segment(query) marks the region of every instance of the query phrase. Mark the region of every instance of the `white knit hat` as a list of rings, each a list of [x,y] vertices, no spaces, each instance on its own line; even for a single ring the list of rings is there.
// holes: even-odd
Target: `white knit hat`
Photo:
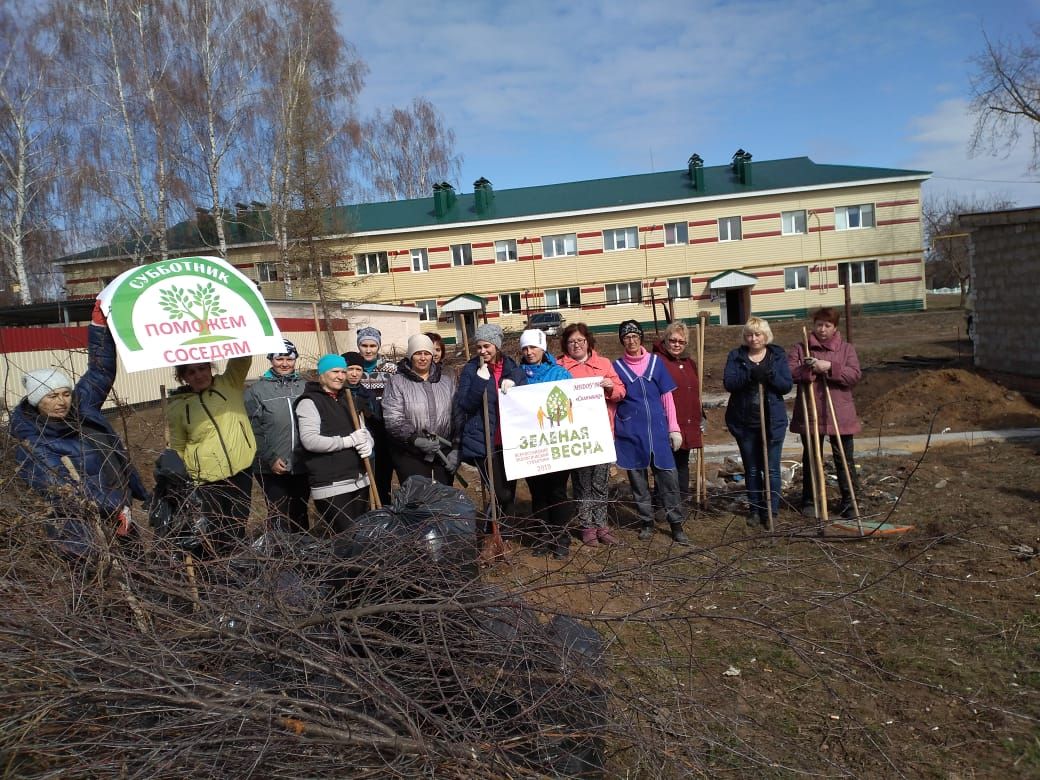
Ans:
[[[31,405],[36,407],[45,396],[57,390],[64,388],[73,389],[74,384],[68,375],[62,370],[58,368],[44,368],[30,371],[23,376],[22,382],[26,392],[26,398]]]
[[[425,351],[433,355],[433,343],[431,339],[424,334],[420,333],[409,337],[407,344],[407,355],[409,359],[417,352]]]
[[[520,348],[531,346],[541,348],[543,351],[547,349],[547,341],[545,332],[537,329],[529,329],[523,331],[520,340]]]

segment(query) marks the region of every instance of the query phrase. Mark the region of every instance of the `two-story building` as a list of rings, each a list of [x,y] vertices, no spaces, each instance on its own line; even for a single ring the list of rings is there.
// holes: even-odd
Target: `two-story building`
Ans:
[[[469,333],[477,316],[518,331],[534,311],[559,310],[568,322],[585,321],[594,330],[609,331],[626,318],[648,323],[667,306],[674,317],[691,321],[705,311],[714,323],[739,324],[752,314],[769,318],[800,317],[814,307],[843,303],[842,281],[848,279],[852,302],[868,312],[919,310],[926,306],[920,187],[929,174],[923,171],[817,164],[806,157],[756,162],[740,150],[727,165],[705,167],[695,154],[683,170],[495,191],[486,179],[475,181],[473,193],[459,194],[449,185],[438,185],[428,198],[330,208],[325,224],[351,227],[325,235],[322,267],[291,271],[297,297],[314,296],[313,274],[322,275],[324,294],[335,301],[415,305],[421,309],[424,329],[437,329],[450,344],[462,337],[458,314],[463,311]],[[256,280],[268,299],[284,298],[284,264],[265,226],[270,220],[261,203],[226,215],[229,260]],[[104,248],[61,259],[71,297],[92,296],[132,261],[125,252]],[[172,255],[213,254],[196,223],[183,223],[170,230]]]

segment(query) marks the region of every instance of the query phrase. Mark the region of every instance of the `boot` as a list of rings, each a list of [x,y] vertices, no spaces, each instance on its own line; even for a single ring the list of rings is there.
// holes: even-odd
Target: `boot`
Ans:
[[[599,543],[603,545],[615,545],[619,544],[619,540],[614,536],[611,533],[609,528],[604,527],[596,529]]]
[[[556,538],[552,546],[552,557],[556,560],[566,560],[569,556],[570,534],[564,533]]]
[[[598,547],[600,543],[597,530],[596,528],[583,528],[581,534],[581,539],[583,544],[588,547]]]
[[[689,544],[689,539],[684,531],[681,523],[671,523],[671,533],[673,541],[679,544]]]
[[[647,541],[651,540],[654,534],[653,526],[648,524],[644,524],[641,528],[638,535],[638,539],[641,541]]]

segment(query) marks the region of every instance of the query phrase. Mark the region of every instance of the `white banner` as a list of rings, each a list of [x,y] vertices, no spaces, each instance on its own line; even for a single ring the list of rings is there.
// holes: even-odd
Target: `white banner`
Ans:
[[[126,372],[132,372],[191,363],[201,363],[246,355],[276,353],[284,349],[281,333],[255,283],[227,262],[217,257],[188,257],[145,265],[126,271],[109,284],[100,295],[101,304]]]
[[[598,464],[614,462],[616,458],[609,418],[599,378],[582,378],[513,387],[507,394],[499,394],[499,415],[502,433],[505,473],[509,480]]]

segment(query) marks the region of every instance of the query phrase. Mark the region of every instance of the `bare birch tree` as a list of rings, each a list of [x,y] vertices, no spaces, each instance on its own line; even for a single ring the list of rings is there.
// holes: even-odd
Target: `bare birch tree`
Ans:
[[[969,256],[970,237],[959,225],[958,218],[961,214],[1010,208],[1014,203],[1002,197],[970,198],[947,194],[927,196],[922,206],[925,234],[929,248],[926,258],[926,272],[930,286],[945,286],[956,284],[960,290],[960,302],[963,307],[970,289],[971,276]]]
[[[455,150],[455,134],[432,103],[425,98],[417,97],[407,109],[392,107],[386,115],[380,110],[362,126],[361,140],[360,167],[367,180],[372,196],[391,200],[419,198],[431,195],[433,183],[445,181],[458,182],[462,158]]]
[[[1006,153],[1015,146],[1023,134],[1030,139],[1031,155],[1030,170],[1040,169],[1040,36],[1040,24],[1033,24],[1030,29],[1029,39],[1012,42],[1004,41],[993,42],[985,35],[985,49],[973,59],[976,69],[971,81],[972,100],[969,108],[976,120],[970,146],[972,152],[989,151]]]

